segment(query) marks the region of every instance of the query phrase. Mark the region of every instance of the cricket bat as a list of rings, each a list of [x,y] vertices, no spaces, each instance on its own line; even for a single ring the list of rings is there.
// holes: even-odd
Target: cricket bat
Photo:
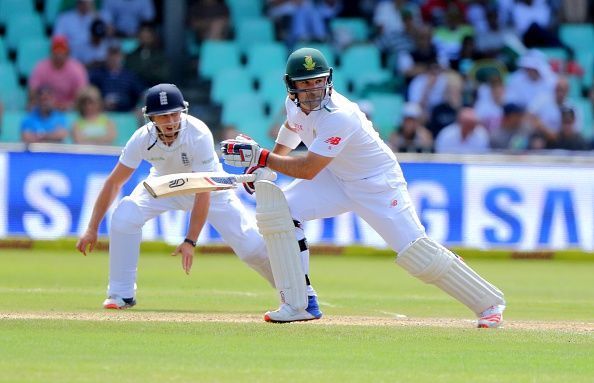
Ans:
[[[191,173],[178,173],[148,178],[143,182],[143,186],[154,198],[193,194],[222,190],[236,188],[239,183],[254,182],[256,178],[256,174],[244,174],[238,175],[221,172],[195,172]]]

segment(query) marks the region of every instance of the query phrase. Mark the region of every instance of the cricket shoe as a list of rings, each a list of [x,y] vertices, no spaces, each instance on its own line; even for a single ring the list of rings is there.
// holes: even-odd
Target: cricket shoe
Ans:
[[[316,296],[308,296],[308,307],[304,310],[297,310],[287,304],[282,304],[278,310],[267,312],[264,317],[264,320],[268,322],[279,323],[285,323],[299,321],[307,321],[320,319],[323,315],[319,308]]]
[[[505,305],[495,305],[490,307],[484,311],[479,315],[478,324],[478,328],[496,328],[500,326],[503,322],[503,312],[505,309]]]
[[[125,309],[133,307],[136,303],[135,299],[133,298],[121,298],[117,296],[109,296],[103,303],[103,307],[106,309]]]

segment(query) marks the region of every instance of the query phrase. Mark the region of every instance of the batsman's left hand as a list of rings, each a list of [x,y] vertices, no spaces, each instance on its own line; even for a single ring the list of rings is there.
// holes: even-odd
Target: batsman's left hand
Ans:
[[[221,142],[221,150],[224,161],[227,165],[238,167],[247,167],[258,166],[265,167],[269,153],[269,151],[261,148],[259,144],[248,136],[240,135],[233,139],[229,139]]]

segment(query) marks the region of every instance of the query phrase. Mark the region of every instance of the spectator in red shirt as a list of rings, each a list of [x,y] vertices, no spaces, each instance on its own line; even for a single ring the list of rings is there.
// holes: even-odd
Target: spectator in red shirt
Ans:
[[[29,91],[32,96],[42,85],[46,85],[52,89],[56,108],[63,110],[70,110],[73,108],[78,92],[88,84],[88,76],[85,67],[77,60],[69,56],[69,45],[67,39],[63,36],[53,36],[51,43],[51,50],[50,57],[39,62],[35,67],[29,79]]]

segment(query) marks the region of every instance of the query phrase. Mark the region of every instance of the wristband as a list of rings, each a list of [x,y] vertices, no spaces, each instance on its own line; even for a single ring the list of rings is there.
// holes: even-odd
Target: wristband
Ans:
[[[270,153],[268,150],[264,149],[261,150],[260,156],[258,160],[258,164],[257,165],[262,167],[266,167],[267,163],[267,160]]]
[[[185,243],[189,243],[190,244],[194,247],[196,247],[197,246],[196,241],[194,241],[188,238],[185,238],[183,242]]]

